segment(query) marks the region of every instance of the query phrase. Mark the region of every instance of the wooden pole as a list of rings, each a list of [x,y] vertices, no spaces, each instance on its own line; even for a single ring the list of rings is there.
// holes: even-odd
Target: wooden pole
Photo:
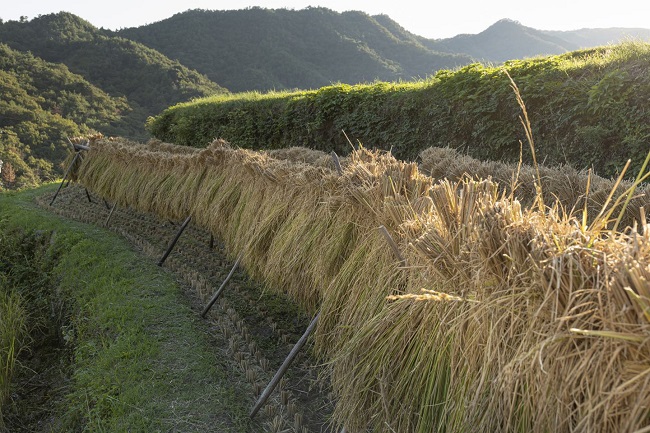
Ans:
[[[342,169],[340,162],[340,160],[336,152],[332,151],[330,155],[331,155],[333,162],[337,171],[339,175],[342,175],[343,174]]]
[[[67,177],[75,163],[80,154],[77,152],[74,157],[71,163],[67,169],[64,175],[63,179],[50,203],[50,206],[52,206],[58,195]]]
[[[212,234],[210,235],[210,239],[209,246],[210,250],[214,249],[214,235]]]
[[[398,259],[401,263],[401,267],[406,265],[406,261],[402,255],[393,239],[385,227],[383,225],[378,228],[387,241],[393,252]]]
[[[107,218],[105,222],[105,227],[108,227],[110,220],[116,208],[117,204],[118,203],[114,203],[113,207],[111,209]]]
[[[295,345],[281,366],[265,389],[262,393],[255,406],[249,415],[252,419],[265,403],[277,385],[300,350],[306,342],[309,336],[314,329],[318,321],[320,315],[320,311],[313,319],[301,337]]]
[[[158,266],[162,266],[176,244],[181,235],[191,220],[191,216],[188,216],[169,245],[166,251],[157,264]]]
[[[239,264],[242,257],[244,253],[240,253],[233,266],[231,270],[225,279],[222,283],[220,287],[203,310],[200,317],[204,318],[207,314],[214,304],[218,299],[223,291],[227,283],[234,273],[235,270]]]
[[[86,195],[89,202],[89,203],[93,203],[93,202],[89,193],[88,189],[84,187]]]

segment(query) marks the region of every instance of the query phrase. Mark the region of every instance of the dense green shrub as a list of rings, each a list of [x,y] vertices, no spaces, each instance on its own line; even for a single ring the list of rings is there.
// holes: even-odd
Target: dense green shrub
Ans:
[[[171,107],[147,122],[148,129],[158,139],[201,148],[216,138],[223,138],[238,146],[249,148],[271,148],[302,146],[343,153],[351,148],[344,133],[355,143],[359,141],[367,147],[389,149],[399,158],[415,159],[422,149],[433,146],[456,148],[480,159],[519,160],[520,142],[526,138],[520,120],[521,112],[505,71],[509,73],[519,87],[530,117],[539,160],[549,164],[567,163],[579,169],[593,167],[601,175],[614,175],[631,157],[633,169],[640,166],[647,152],[650,133],[650,77],[647,73],[650,63],[650,44],[628,42],[623,44],[573,52],[563,55],[506,62],[503,66],[495,67],[473,64],[455,71],[442,70],[428,80],[410,83],[380,83],[353,86],[338,84],[313,91],[269,94],[248,93],[201,99]],[[524,159],[530,163],[528,147],[524,142]]]

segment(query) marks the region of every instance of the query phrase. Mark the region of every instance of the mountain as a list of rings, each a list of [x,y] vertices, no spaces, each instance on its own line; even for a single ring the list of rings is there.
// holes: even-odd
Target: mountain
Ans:
[[[454,53],[464,53],[482,62],[501,63],[508,60],[520,59],[544,55],[556,55],[584,48],[591,48],[603,45],[619,43],[629,39],[646,41],[650,41],[650,29],[628,29],[622,28],[600,29],[583,29],[571,31],[551,31],[539,30],[525,26],[516,21],[504,18],[478,34],[462,34],[451,38],[434,40],[418,37],[418,41],[430,49],[436,51]]]
[[[385,81],[408,80],[433,74],[437,69],[452,68],[472,62],[471,58],[465,54],[439,53],[429,48],[386,16],[373,17],[361,12],[348,12],[340,13],[324,8],[309,8],[301,10],[267,9],[256,7],[244,10],[224,11],[190,10],[153,24],[119,31],[116,35],[145,44],[197,71],[233,91],[307,88],[318,88],[336,82],[355,83],[379,80]]]
[[[59,165],[67,155],[69,148],[66,138],[97,130],[111,131],[129,109],[126,99],[113,97],[88,82],[81,76],[71,73],[66,66],[47,62],[28,53],[16,51],[4,44],[0,44],[0,146],[0,158],[4,163],[5,177],[10,164],[16,177],[9,182],[2,177],[0,185],[13,187],[32,186],[43,180],[52,179],[60,170]]]
[[[115,97],[124,97],[132,110],[121,129],[121,134],[141,138],[146,137],[143,126],[147,117],[156,113],[170,105],[196,97],[226,92],[226,90],[197,72],[190,69],[152,49],[136,42],[107,34],[86,21],[70,13],[61,12],[56,14],[44,15],[29,21],[8,21],[0,24],[0,42],[22,52],[29,52],[49,62],[65,64],[71,71],[82,76],[89,82]]]
[[[460,52],[465,53],[478,60],[488,62],[501,63],[508,60],[519,59],[541,55],[555,55],[578,49],[578,45],[560,37],[525,26],[513,20],[504,19],[497,22],[482,32],[475,34],[462,34],[448,39],[432,40],[422,40],[423,44],[433,50],[448,52]]]

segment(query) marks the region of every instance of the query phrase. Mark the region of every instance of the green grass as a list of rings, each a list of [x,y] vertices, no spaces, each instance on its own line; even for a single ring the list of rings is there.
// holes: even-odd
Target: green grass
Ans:
[[[2,279],[0,279],[0,429],[3,425],[3,408],[10,394],[11,390],[12,378],[14,374],[16,360],[21,348],[21,342],[26,333],[26,326],[27,316],[22,306],[22,301],[19,295],[14,292],[9,293],[8,289],[2,285]]]
[[[118,236],[99,228],[63,220],[44,212],[33,204],[34,196],[55,189],[55,184],[34,190],[0,195],[0,236],[17,228],[32,233],[53,232],[48,249],[55,265],[50,271],[57,286],[50,288],[68,305],[69,325],[62,331],[63,337],[72,348],[71,382],[59,404],[59,425],[66,431],[90,431],[94,432],[215,431],[224,432],[251,431],[247,413],[249,403],[226,375],[226,367],[208,340],[206,326],[191,309],[172,275],[134,251]]]

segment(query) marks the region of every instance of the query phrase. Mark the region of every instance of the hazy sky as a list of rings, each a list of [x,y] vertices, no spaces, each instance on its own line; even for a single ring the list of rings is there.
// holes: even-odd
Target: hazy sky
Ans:
[[[581,28],[624,27],[650,28],[650,0],[619,0],[615,2],[606,2],[604,7],[597,0],[538,0],[534,2],[523,0],[377,0],[371,1],[349,0],[272,0],[268,1],[226,0],[212,1],[204,0],[26,0],[4,0],[0,10],[0,18],[7,20],[17,20],[24,15],[30,19],[42,14],[63,11],[67,11],[80,16],[96,26],[113,29],[138,26],[162,20],[176,13],[195,8],[218,10],[242,9],[251,6],[270,8],[302,9],[308,6],[322,6],[338,11],[359,10],[372,14],[386,14],[413,33],[430,38],[442,38],[454,36],[461,33],[478,33],[500,19],[507,18],[516,20],[527,26],[544,30],[572,30]]]

